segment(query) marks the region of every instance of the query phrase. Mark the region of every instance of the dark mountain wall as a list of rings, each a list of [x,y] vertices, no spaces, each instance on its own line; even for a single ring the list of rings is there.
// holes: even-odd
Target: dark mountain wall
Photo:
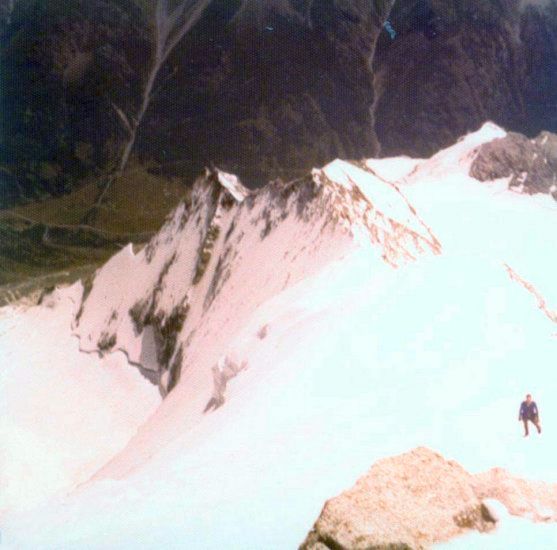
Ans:
[[[119,147],[123,134],[112,104],[132,110],[139,100],[149,48],[148,30],[139,10],[131,0],[18,0],[15,4],[9,23],[4,30],[0,55],[0,163],[9,181],[0,187],[0,205],[11,202],[17,195],[32,196],[62,193],[71,189],[80,178],[107,165]]]
[[[377,50],[374,67],[375,87],[378,97],[376,108],[376,128],[383,156],[404,153],[426,156],[451,143],[456,137],[479,127],[485,120],[490,119],[506,128],[532,136],[544,129],[555,131],[557,127],[557,3],[551,3],[543,10],[536,9],[534,2],[522,10],[518,1],[508,0],[481,2],[432,2],[414,2],[414,9],[394,7],[391,21],[398,34],[394,41],[383,35]]]
[[[259,185],[268,177],[293,177],[336,156],[353,158],[372,154],[378,149],[373,130],[371,111],[373,99],[370,60],[381,29],[380,20],[385,10],[369,1],[339,3],[326,0],[318,2],[266,2],[247,0],[234,12],[226,0],[214,2],[206,17],[180,45],[169,60],[167,70],[169,82],[154,99],[138,143],[138,151],[147,158],[153,155],[171,171],[188,175],[213,162],[227,170],[238,173],[247,184]]]
[[[256,186],[273,177],[289,178],[336,157],[351,158],[390,154],[428,155],[489,119],[509,129],[536,136],[541,130],[557,131],[557,0],[544,1],[544,7],[516,0],[398,0],[390,13],[391,0],[213,0],[194,29],[179,43],[158,75],[152,100],[139,129],[134,154],[160,172],[191,178],[210,162],[239,174],[249,185]],[[64,192],[76,186],[86,174],[104,174],[117,163],[127,136],[114,105],[131,118],[137,112],[152,53],[152,21],[136,0],[18,0],[3,18],[4,3],[0,0],[1,65],[0,130],[0,208],[22,197]],[[382,27],[388,16],[390,28]]]

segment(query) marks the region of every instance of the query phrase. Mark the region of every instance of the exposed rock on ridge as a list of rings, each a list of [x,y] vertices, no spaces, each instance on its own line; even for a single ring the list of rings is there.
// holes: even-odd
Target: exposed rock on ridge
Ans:
[[[557,135],[547,132],[543,132],[534,139],[529,139],[520,134],[510,133],[505,137],[494,140],[481,146],[475,159],[470,168],[470,175],[481,181],[487,181],[505,177],[510,177],[509,187],[531,194],[538,193],[551,193],[557,199]]]

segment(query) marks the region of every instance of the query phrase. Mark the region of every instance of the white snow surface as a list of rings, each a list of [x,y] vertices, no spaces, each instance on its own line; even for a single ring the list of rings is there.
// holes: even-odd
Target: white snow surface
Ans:
[[[135,255],[130,245],[100,269],[75,329],[83,348],[92,352],[103,335],[116,335],[116,349],[155,372],[159,367],[152,328],[139,333],[128,313],[140,299],[151,299],[152,314],[166,320],[175,308],[188,306],[169,364],[181,363],[180,382],[153,413],[153,388],[137,382],[137,370],[123,366],[123,354],[116,352],[101,360],[76,352],[77,342],[70,337],[67,296],[54,310],[41,306],[28,311],[0,310],[0,345],[14,351],[1,366],[0,392],[12,400],[5,414],[13,414],[21,375],[29,386],[46,376],[29,355],[46,358],[45,368],[58,378],[23,397],[37,435],[25,439],[9,430],[2,439],[9,449],[19,440],[16,458],[41,450],[43,463],[28,484],[14,462],[1,483],[20,491],[20,498],[8,497],[0,523],[3,544],[10,548],[294,548],[302,542],[326,500],[349,487],[377,460],[419,446],[431,447],[476,473],[498,465],[526,478],[557,482],[556,442],[557,402],[553,399],[556,384],[557,326],[539,307],[534,294],[509,276],[505,264],[534,287],[550,309],[557,310],[557,204],[551,197],[519,195],[506,190],[507,181],[481,183],[466,175],[478,146],[505,133],[490,123],[434,157],[396,168],[395,163],[368,161],[366,169],[338,160],[294,185],[272,185],[250,196],[234,184],[238,201],[207,181],[196,184],[191,205],[181,205],[148,247]],[[524,519],[504,517],[495,534],[471,536],[448,543],[447,548],[521,548],[514,541],[556,541],[556,524],[533,524]],[[85,479],[71,473],[63,458],[79,470],[86,446],[97,474],[70,494],[56,494],[41,505],[35,494],[54,493],[49,460],[65,491]],[[517,408],[527,391],[532,393],[540,408],[543,432],[523,439]],[[83,422],[101,415],[107,405],[119,419],[99,419],[90,431],[64,423],[76,407]],[[48,414],[49,432],[45,417],[62,383],[69,384],[76,398]],[[30,342],[21,335],[41,327],[43,335]],[[165,392],[172,372],[164,369],[160,386]],[[55,325],[57,338],[45,337],[47,322]],[[203,274],[196,279],[201,252],[206,251]],[[77,358],[88,363],[81,374]]]
[[[158,406],[160,398],[156,389],[147,385],[136,370],[130,368],[122,354],[114,354],[101,360],[95,355],[79,353],[79,341],[71,333],[70,326],[83,290],[79,283],[63,291],[57,291],[47,299],[42,307],[21,308],[12,306],[0,310],[0,441],[0,517],[6,509],[25,509],[41,503],[54,494],[68,490],[85,481],[114,454],[121,450],[136,430]]]

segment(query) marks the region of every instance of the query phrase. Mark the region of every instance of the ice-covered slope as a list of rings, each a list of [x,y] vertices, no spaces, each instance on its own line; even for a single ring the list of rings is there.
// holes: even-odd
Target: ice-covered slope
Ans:
[[[499,465],[526,477],[557,481],[552,431],[557,422],[557,405],[552,401],[557,325],[539,306],[539,295],[550,313],[557,308],[556,272],[557,204],[548,196],[526,196],[507,191],[505,181],[481,183],[467,176],[476,147],[503,131],[489,126],[429,160],[395,162],[371,161],[361,166],[338,161],[290,185],[275,183],[251,196],[225,174],[215,172],[197,183],[191,204],[180,207],[150,246],[136,255],[125,249],[100,271],[83,306],[76,330],[85,349],[121,349],[160,377],[164,393],[180,378],[158,409],[119,454],[73,495],[27,513],[7,515],[2,520],[3,541],[21,547],[132,547],[140,540],[143,547],[234,548],[292,548],[302,542],[326,500],[348,487],[378,459],[422,444],[436,449],[474,472]],[[544,434],[523,441],[516,418],[519,402],[529,390],[540,405]]]

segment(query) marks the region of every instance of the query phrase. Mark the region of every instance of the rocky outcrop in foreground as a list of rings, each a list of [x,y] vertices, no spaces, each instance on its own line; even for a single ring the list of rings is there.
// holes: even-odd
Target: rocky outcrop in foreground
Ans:
[[[480,475],[472,475],[457,463],[443,458],[440,454],[426,448],[418,448],[402,455],[378,461],[352,488],[326,502],[321,514],[300,549],[304,550],[349,549],[405,550],[427,548],[436,543],[449,540],[470,530],[488,532],[495,529],[499,520],[496,505],[488,499],[495,499],[505,506],[510,514],[528,517],[534,521],[557,521],[557,486],[538,482],[526,481],[512,476],[503,469],[496,468]]]

